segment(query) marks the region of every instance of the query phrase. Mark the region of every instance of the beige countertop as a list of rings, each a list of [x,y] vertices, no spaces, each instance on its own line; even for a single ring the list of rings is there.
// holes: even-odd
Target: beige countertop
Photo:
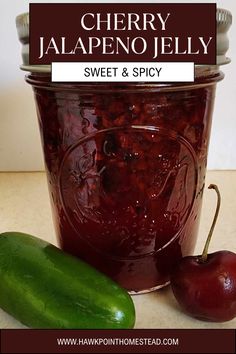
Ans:
[[[56,244],[56,239],[52,221],[46,181],[46,177],[44,173],[0,173],[0,232],[11,231],[19,231],[29,233]],[[179,308],[175,300],[169,287],[152,293],[141,295],[137,295],[133,297],[135,304],[137,316],[136,328],[236,328],[236,318],[230,322],[222,323],[213,323],[203,322],[192,318],[184,314]],[[227,249],[236,252],[236,171],[211,171],[207,173],[206,185],[213,183],[217,184],[220,189],[222,197],[222,205],[220,215],[210,247],[210,252],[218,250]],[[205,192],[200,230],[195,253],[199,254],[202,249],[214,214],[216,197],[214,192],[206,189]],[[0,328],[24,328],[24,326],[0,309]]]

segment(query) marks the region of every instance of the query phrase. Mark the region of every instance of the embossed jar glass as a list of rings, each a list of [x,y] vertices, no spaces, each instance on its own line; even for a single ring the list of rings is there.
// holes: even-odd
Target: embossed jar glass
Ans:
[[[140,84],[131,85],[99,84],[51,84],[50,76],[36,73],[27,76],[27,82],[33,85],[37,109],[56,229],[61,247],[67,251],[82,258],[110,276],[130,291],[145,291],[167,284],[169,272],[181,256],[189,254],[193,251],[198,227],[204,182],[207,154],[216,81],[222,78],[222,73],[210,71],[191,86]]]
[[[131,83],[81,84],[52,83],[50,73],[37,67],[23,66],[32,73],[26,75],[26,81],[31,84],[34,90],[55,225],[59,243],[63,249],[83,259],[111,277],[131,292],[136,293],[154,290],[168,283],[170,272],[180,258],[193,252],[197,234],[201,208],[216,82],[222,79],[223,75],[219,70],[219,66],[209,67],[196,67],[195,80],[194,84],[169,84]]]

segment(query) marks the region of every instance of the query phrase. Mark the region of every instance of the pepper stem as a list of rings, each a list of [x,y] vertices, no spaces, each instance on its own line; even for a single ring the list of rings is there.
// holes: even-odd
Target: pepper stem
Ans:
[[[213,184],[210,184],[208,188],[209,189],[213,189],[216,191],[217,195],[217,204],[214,218],[208,235],[203,251],[201,258],[201,261],[204,262],[207,260],[208,250],[209,246],[212,236],[215,226],[218,216],[220,208],[221,202],[221,196],[218,188],[217,185]]]

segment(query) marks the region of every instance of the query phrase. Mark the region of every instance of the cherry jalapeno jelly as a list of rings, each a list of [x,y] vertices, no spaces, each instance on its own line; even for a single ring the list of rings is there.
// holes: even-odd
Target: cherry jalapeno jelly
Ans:
[[[132,293],[147,292],[163,286],[169,282],[169,274],[181,257],[192,253],[196,242],[203,192],[216,83],[224,76],[219,70],[219,65],[229,62],[225,55],[227,48],[227,31],[231,22],[231,14],[225,10],[217,10],[217,32],[221,34],[218,39],[217,58],[217,66],[195,66],[195,82],[190,84],[112,83],[82,83],[72,84],[51,82],[50,66],[29,66],[28,61],[28,32],[29,22],[28,15],[22,15],[17,18],[18,35],[23,45],[23,62],[22,69],[30,72],[26,77],[26,81],[32,85],[34,91],[56,231],[62,249],[83,259],[112,278]]]
[[[94,84],[72,85],[51,83],[49,75],[30,74],[27,80],[34,88],[36,102],[56,228],[61,246],[65,250],[83,259],[108,275],[130,291],[140,292],[160,287],[168,282],[170,270],[181,257],[192,252],[197,234],[204,183],[208,146],[215,89],[215,83],[222,75],[218,72],[211,76],[200,78],[196,84],[183,86],[172,85],[164,86],[147,84],[137,85]]]

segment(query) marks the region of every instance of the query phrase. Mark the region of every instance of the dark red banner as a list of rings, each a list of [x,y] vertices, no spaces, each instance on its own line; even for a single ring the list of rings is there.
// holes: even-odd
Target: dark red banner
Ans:
[[[138,4],[110,3],[70,4],[30,4],[30,64],[51,64],[51,62],[193,62],[197,64],[216,64],[216,4],[164,4],[152,3]]]
[[[1,353],[63,353],[235,353],[235,330],[160,330],[156,329],[136,330],[31,330],[28,329],[24,330],[1,330]]]

